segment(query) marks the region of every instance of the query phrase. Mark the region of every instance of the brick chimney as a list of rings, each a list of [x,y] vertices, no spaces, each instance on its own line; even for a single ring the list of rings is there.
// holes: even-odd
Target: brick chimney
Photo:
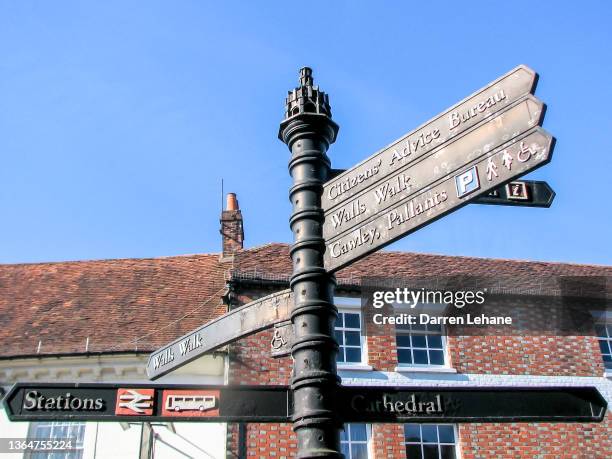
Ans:
[[[220,232],[222,236],[222,258],[230,257],[237,251],[241,250],[243,247],[244,234],[243,227],[243,219],[235,193],[228,193],[226,199],[226,209],[222,212],[220,221],[221,225]]]

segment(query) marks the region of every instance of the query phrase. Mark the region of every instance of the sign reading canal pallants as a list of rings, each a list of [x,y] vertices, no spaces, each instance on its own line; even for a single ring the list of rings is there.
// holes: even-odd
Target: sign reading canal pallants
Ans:
[[[418,193],[411,195],[393,207],[386,209],[355,229],[326,241],[327,247],[324,258],[326,268],[332,272],[372,252],[469,203],[479,196],[550,161],[554,138],[537,126],[521,136],[512,140],[512,143],[503,145],[483,155],[476,155],[478,159],[468,161],[460,168],[442,177]]]
[[[287,388],[280,386],[240,386],[236,387],[195,385],[167,386],[116,384],[45,384],[17,383],[10,391],[3,402],[10,421],[56,420],[77,421],[176,421],[221,422],[287,422],[290,414]]]
[[[511,105],[535,89],[536,73],[527,67],[521,65],[511,71],[401,138],[350,169],[337,176],[325,184],[322,199],[322,207],[326,212],[364,191],[389,175],[394,173],[426,154],[433,151],[487,118],[493,114]]]
[[[115,384],[46,384],[18,383],[10,391],[3,402],[10,421],[126,421],[267,422],[289,422],[292,415],[290,388],[283,386],[222,386],[176,385],[166,386]],[[595,387],[508,388],[490,387],[459,388],[439,387],[410,388],[341,386],[335,399],[336,410],[342,422],[362,422],[399,423],[415,421],[422,422],[523,422],[546,421],[569,422],[601,422],[608,404]]]
[[[151,354],[147,364],[147,373],[150,379],[156,379],[173,370],[188,363],[201,356],[240,338],[272,326],[277,323],[288,319],[293,296],[289,289],[267,296],[231,311],[185,335]]]

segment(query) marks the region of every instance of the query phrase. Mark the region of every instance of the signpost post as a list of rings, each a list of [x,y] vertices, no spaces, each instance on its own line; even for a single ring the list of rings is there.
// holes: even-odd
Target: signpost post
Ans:
[[[291,151],[289,169],[294,182],[288,194],[294,210],[289,223],[295,239],[290,251],[293,267],[290,287],[293,292],[294,303],[291,312],[294,334],[291,352],[293,359],[293,369],[291,387],[294,410],[292,418],[294,431],[297,437],[298,459],[327,457],[340,459],[340,431],[342,425],[333,406],[340,381],[337,375],[336,362],[338,347],[333,334],[337,310],[333,303],[335,280],[322,264],[325,245],[322,229],[323,213],[321,206],[321,194],[330,169],[330,162],[326,154],[327,149],[336,139],[338,127],[332,120],[328,96],[313,84],[311,68],[302,68],[300,78],[300,86],[289,93],[286,100],[285,118],[280,126],[279,137]]]

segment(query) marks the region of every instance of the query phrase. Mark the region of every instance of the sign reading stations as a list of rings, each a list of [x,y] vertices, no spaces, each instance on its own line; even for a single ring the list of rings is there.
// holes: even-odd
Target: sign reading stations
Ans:
[[[179,367],[184,365],[201,356],[240,338],[257,332],[289,318],[290,305],[292,304],[292,294],[290,290],[285,290],[267,296],[231,311],[189,333],[152,353],[149,358],[147,365],[147,373],[149,378],[153,380],[158,378]]]
[[[243,422],[287,422],[290,414],[289,393],[285,386],[252,386],[160,385],[123,383],[117,384],[80,383],[76,384],[42,383],[16,383],[3,400],[10,421],[61,421],[149,421]]]

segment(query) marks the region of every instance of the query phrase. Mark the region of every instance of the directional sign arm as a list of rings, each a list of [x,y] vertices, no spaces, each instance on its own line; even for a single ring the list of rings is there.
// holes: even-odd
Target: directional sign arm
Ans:
[[[554,200],[556,193],[547,182],[543,181],[527,180],[508,183],[508,184],[497,188],[484,195],[480,196],[470,203],[475,204],[502,205],[507,206],[536,207],[549,208]],[[524,198],[513,196],[508,187],[514,183],[520,183],[526,189],[527,197]],[[330,174],[330,180],[345,172],[347,169],[331,169]]]
[[[496,188],[489,193],[481,196],[471,203],[478,204],[484,204],[529,207],[537,207],[548,208],[551,206],[556,194],[547,182],[543,181],[524,180],[520,181],[511,182],[501,187]]]
[[[150,379],[156,379],[179,367],[184,365],[201,356],[241,338],[257,332],[289,318],[289,312],[292,301],[292,292],[288,289],[264,297],[229,312],[157,350],[150,355],[147,366],[147,374]]]

